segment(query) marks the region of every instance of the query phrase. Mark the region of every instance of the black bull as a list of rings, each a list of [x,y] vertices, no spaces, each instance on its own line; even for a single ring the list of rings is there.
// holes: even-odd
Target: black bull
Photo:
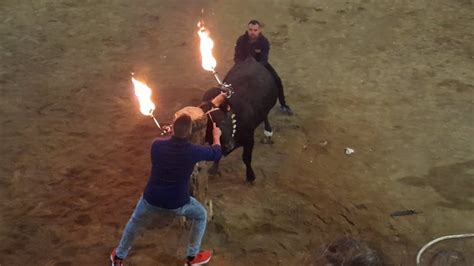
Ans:
[[[226,156],[238,147],[243,147],[243,152],[242,159],[246,166],[246,180],[251,183],[256,179],[251,165],[254,142],[254,133],[256,128],[264,121],[266,133],[272,133],[271,127],[268,121],[268,114],[275,104],[278,96],[278,87],[272,74],[261,64],[256,61],[253,57],[249,57],[244,61],[234,65],[226,75],[224,82],[232,85],[234,92],[231,98],[226,100],[222,105],[212,111],[212,104],[209,102],[220,93],[219,88],[211,88],[203,95],[203,104],[200,105],[204,112],[209,112],[212,119],[209,122],[206,136],[206,140],[211,143],[212,141],[212,122],[215,122],[222,132],[221,140],[223,155]],[[215,162],[210,172],[217,172],[218,162]]]

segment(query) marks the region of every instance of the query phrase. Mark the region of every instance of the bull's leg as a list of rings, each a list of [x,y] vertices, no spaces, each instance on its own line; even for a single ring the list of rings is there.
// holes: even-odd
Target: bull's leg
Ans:
[[[263,144],[273,144],[272,138],[273,134],[273,131],[268,119],[268,117],[267,116],[264,120],[264,134],[265,138],[261,141]]]
[[[217,161],[213,162],[213,165],[208,169],[208,173],[211,175],[216,175],[218,174],[219,162],[221,161]]]
[[[253,134],[252,135],[248,140],[248,144],[247,142],[243,147],[243,154],[242,159],[246,166],[246,181],[250,183],[253,183],[255,179],[255,175],[252,168],[251,164],[252,158],[252,154],[254,145],[254,141]]]
[[[266,137],[271,138],[273,135],[273,131],[268,119],[268,118],[267,116],[264,120],[264,133]]]

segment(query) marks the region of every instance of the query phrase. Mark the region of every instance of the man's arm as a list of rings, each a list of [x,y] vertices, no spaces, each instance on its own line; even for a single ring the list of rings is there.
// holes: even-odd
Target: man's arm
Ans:
[[[193,155],[195,159],[196,162],[203,161],[218,161],[221,157],[221,147],[220,140],[221,132],[219,128],[217,127],[215,123],[214,122],[213,135],[213,143],[211,147],[209,147],[198,145],[194,145],[193,150]]]
[[[222,134],[221,130],[217,127],[216,123],[213,123],[213,128],[212,132],[213,136],[213,146],[216,145],[220,147],[221,145],[220,141],[220,137]],[[222,94],[219,95],[222,96]]]

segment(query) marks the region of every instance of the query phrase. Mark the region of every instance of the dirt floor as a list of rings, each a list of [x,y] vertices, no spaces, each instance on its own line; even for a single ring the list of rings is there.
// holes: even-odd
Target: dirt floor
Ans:
[[[209,224],[204,246],[216,252],[210,265],[309,265],[312,256],[326,244],[345,236],[367,241],[381,252],[387,265],[414,265],[417,250],[431,239],[442,235],[474,232],[474,119],[473,115],[474,61],[474,5],[470,0],[359,0],[343,1],[325,0],[231,1],[215,0],[149,1],[102,0],[53,0],[31,1],[1,0],[0,8],[0,265],[106,265],[110,251],[116,244],[149,175],[149,146],[157,132],[152,120],[139,114],[130,79],[130,71],[146,81],[153,88],[159,121],[169,122],[174,112],[185,106],[197,104],[203,92],[214,84],[212,77],[201,69],[196,23],[203,16],[215,39],[219,71],[224,74],[232,65],[234,43],[250,18],[257,18],[265,23],[265,33],[272,43],[270,60],[284,80],[288,101],[296,113],[293,117],[284,116],[275,108],[270,118],[275,128],[274,145],[261,145],[262,130],[258,130],[253,162],[257,178],[255,186],[246,186],[240,149],[223,161],[220,174],[209,181],[209,194],[214,203],[215,218]],[[126,265],[182,265],[188,233],[170,220],[171,225],[160,224],[147,231],[136,241]],[[474,240],[447,242],[427,252],[427,259],[440,247],[459,250],[474,263]],[[416,215],[392,218],[391,212],[408,209],[422,211]],[[355,149],[355,154],[348,156],[343,153],[346,146]]]

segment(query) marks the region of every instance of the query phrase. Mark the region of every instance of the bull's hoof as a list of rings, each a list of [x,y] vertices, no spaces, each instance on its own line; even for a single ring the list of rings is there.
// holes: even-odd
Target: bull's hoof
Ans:
[[[246,182],[245,183],[250,186],[256,185],[255,184],[255,180],[246,180]]]
[[[291,108],[287,105],[282,105],[284,106],[280,106],[280,111],[284,114],[288,116],[292,116],[294,114]]]
[[[247,183],[251,183],[252,185],[254,183],[256,178],[255,177],[255,173],[254,175],[253,171],[247,171],[246,180]]]

